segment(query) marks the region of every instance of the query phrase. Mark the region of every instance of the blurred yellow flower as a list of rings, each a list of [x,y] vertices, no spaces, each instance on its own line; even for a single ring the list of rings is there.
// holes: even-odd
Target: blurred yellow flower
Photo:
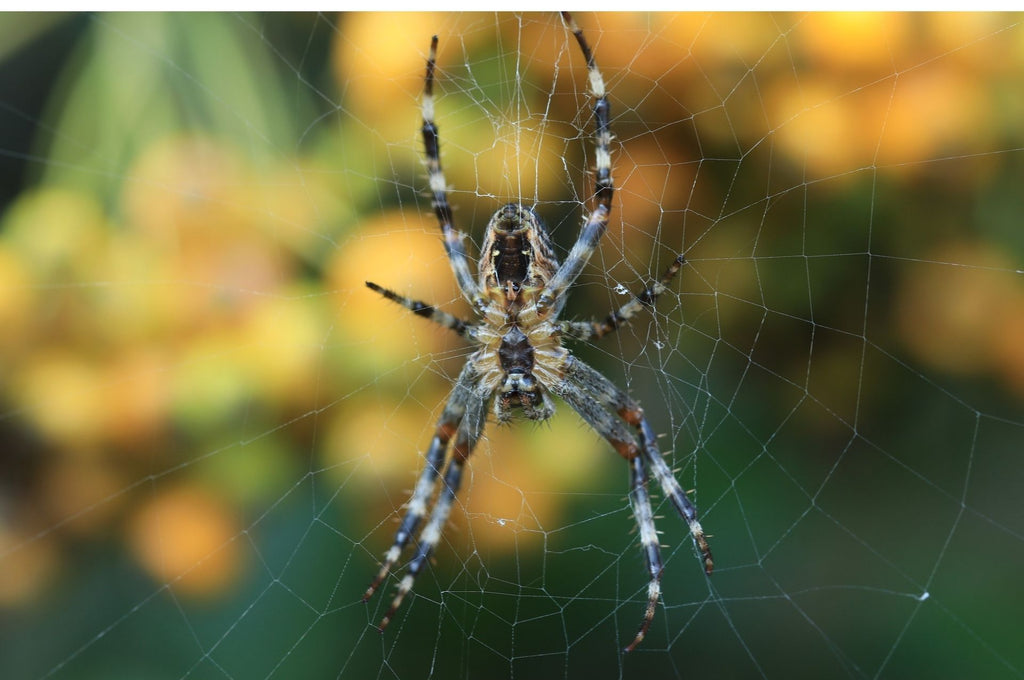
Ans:
[[[913,14],[888,12],[812,12],[800,17],[800,30],[794,33],[796,42],[816,70],[839,72],[857,70],[880,77],[907,66],[908,50],[914,43],[908,40],[914,18]]]
[[[38,294],[28,270],[15,251],[4,243],[0,243],[0,328],[5,329],[0,335],[0,366],[15,353],[22,351],[34,325],[33,314],[39,303]]]
[[[374,121],[374,133],[388,140],[401,140],[415,134],[419,96],[423,87],[423,74],[431,36],[438,32],[444,17],[438,14],[361,12],[343,15],[343,29],[336,32],[332,56],[332,63],[340,91],[345,94],[346,106],[351,108],[358,120]],[[410,111],[411,116],[394,115],[396,111]]]
[[[81,192],[59,188],[40,188],[27,190],[17,198],[4,216],[2,238],[38,280],[53,284],[80,284],[102,279],[95,272],[96,258],[108,242],[110,225],[98,201],[92,196]]]
[[[119,445],[128,455],[140,456],[151,463],[156,441],[167,432],[170,401],[170,387],[172,370],[165,350],[151,348],[144,345],[129,348],[115,356],[104,369],[104,382],[101,400],[104,410],[99,419],[106,439]]]
[[[80,352],[69,349],[37,350],[27,356],[24,362],[17,366],[9,384],[10,395],[20,408],[21,415],[51,442],[72,451],[84,451],[102,442],[108,406],[102,399],[106,378],[103,367]]]
[[[0,554],[4,555],[4,578],[0,579],[0,607],[13,608],[30,604],[37,598],[46,594],[47,589],[60,567],[60,558],[58,543],[53,535],[29,538],[17,533],[0,518]]]
[[[320,309],[318,298],[312,297],[313,292],[295,287],[290,291],[296,294],[262,298],[252,309],[250,313],[237,327],[236,341],[244,371],[253,381],[258,392],[267,403],[275,404],[293,402],[308,406],[316,390],[327,331],[326,313]]]
[[[968,153],[971,149],[988,148],[993,139],[993,131],[989,120],[991,103],[987,102],[974,74],[960,70],[955,64],[944,63],[941,67],[901,73],[896,79],[890,96],[875,101],[874,111],[867,111],[863,114],[879,121],[880,130],[864,139],[863,144],[878,143],[878,163],[891,165],[928,161],[937,157]]]
[[[1010,262],[1004,256],[981,243],[961,242],[943,244],[930,253],[926,260],[909,269],[900,286],[893,309],[895,325],[902,339],[920,360],[949,373],[962,374],[990,372],[1005,379],[1016,388],[1020,387],[1021,367],[1024,363],[1024,289]]]
[[[565,512],[570,500],[578,493],[595,493],[598,481],[618,471],[626,478],[626,463],[568,407],[560,404],[560,408],[550,420],[544,423],[520,421],[509,427],[489,425],[483,443],[474,454],[470,463],[473,482],[464,502],[473,537],[480,545],[510,552],[543,543],[543,533],[564,525]]]
[[[226,505],[218,494],[208,492],[199,485],[164,486],[151,497],[143,502],[132,518],[127,529],[127,542],[142,567],[148,571],[155,582],[167,584],[178,594],[196,597],[217,595],[234,582],[243,568],[243,545],[238,539],[240,529],[239,520],[234,509]]]
[[[1024,399],[1024,292],[1019,286],[1016,292],[1009,294],[1005,300],[1006,304],[998,321],[991,339],[993,355],[998,373],[1020,397]]]

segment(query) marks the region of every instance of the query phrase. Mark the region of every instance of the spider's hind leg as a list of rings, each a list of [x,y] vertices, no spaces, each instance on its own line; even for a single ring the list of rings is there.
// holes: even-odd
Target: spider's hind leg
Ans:
[[[376,576],[363,595],[363,601],[367,602],[393,569],[422,519],[427,514],[428,504],[436,485],[437,479],[444,465],[445,455],[451,439],[464,429],[463,425],[467,410],[476,400],[472,384],[477,375],[471,363],[467,363],[462,371],[440,418],[426,455],[426,462],[417,482],[392,545],[387,553]],[[386,618],[382,623],[381,629],[388,623]]]
[[[381,631],[387,626],[407,595],[412,589],[416,577],[429,560],[439,541],[460,485],[465,465],[477,443],[482,432],[486,416],[486,403],[479,393],[470,389],[464,405],[465,413],[457,429],[451,455],[445,471],[441,490],[432,510],[430,519],[419,535],[416,553],[400,583],[396,594],[379,627]],[[462,374],[473,374],[471,361]]]
[[[641,624],[633,640],[624,650],[628,653],[637,647],[644,638],[652,622],[661,593],[660,582],[662,567],[658,535],[655,526],[648,488],[648,475],[643,456],[637,455],[630,461],[631,469],[631,484],[630,501],[639,530],[641,542],[650,579],[648,586],[648,601]]]
[[[661,594],[660,583],[662,564],[648,488],[648,468],[659,483],[663,492],[687,523],[703,562],[705,573],[710,574],[713,567],[712,555],[702,528],[697,519],[696,509],[676,480],[657,447],[654,433],[638,403],[592,367],[570,355],[562,380],[550,386],[551,390],[563,398],[585,421],[608,441],[631,465],[631,486],[630,501],[640,532],[640,537],[649,576],[648,601],[641,624],[632,642],[625,649],[626,653],[635,649],[645,637],[653,619]],[[639,438],[634,437],[627,426],[635,428]]]
[[[441,490],[430,512],[430,519],[419,534],[416,552],[400,582],[398,591],[379,625],[379,629],[383,632],[413,586],[415,578],[427,562],[440,539],[461,481],[464,465],[475,447],[482,432],[486,416],[486,401],[476,383],[478,374],[471,359],[465,364],[441,417],[427,453],[427,461],[422,471],[392,546],[388,551],[377,575],[363,596],[363,602],[368,601],[394,567],[428,509],[428,504],[435,488],[450,444],[452,451],[446,466]]]

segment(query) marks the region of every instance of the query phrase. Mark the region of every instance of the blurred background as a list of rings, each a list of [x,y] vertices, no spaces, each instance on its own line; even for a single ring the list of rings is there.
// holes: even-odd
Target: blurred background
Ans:
[[[591,121],[583,60],[557,15],[279,14],[5,14],[0,31],[0,676],[7,678],[360,677],[1021,677],[1020,571],[1024,561],[1024,228],[1024,27],[1016,14],[579,14],[611,93],[616,195],[613,223],[566,308],[568,318],[601,317],[647,285],[681,251],[689,262],[657,308],[612,337],[572,349],[640,400],[712,537],[717,573],[706,579],[680,519],[662,505],[665,600],[641,649],[622,656],[642,614],[646,583],[621,460],[563,404],[551,422],[488,429],[436,557],[384,636],[375,631],[396,584],[392,579],[368,605],[359,600],[390,540],[453,380],[468,354],[466,343],[367,291],[367,279],[469,318],[454,283],[431,210],[421,158],[419,96],[430,35],[439,34],[437,116],[451,201],[474,254],[490,213],[511,199],[537,206],[563,256],[576,237],[591,189]]]

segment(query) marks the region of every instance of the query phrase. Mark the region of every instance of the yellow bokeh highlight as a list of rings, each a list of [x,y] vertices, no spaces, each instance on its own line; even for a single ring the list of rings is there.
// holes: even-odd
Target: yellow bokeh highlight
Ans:
[[[1006,296],[1004,309],[991,338],[991,349],[995,370],[1021,398],[1024,398],[1024,289],[1018,287],[1017,291]]]
[[[625,467],[624,461],[568,407],[558,401],[559,408],[553,417],[544,423],[518,421],[507,427],[489,424],[484,441],[471,459],[472,487],[466,495],[465,507],[474,540],[481,546],[510,552],[522,548],[529,542],[542,543],[544,533],[563,525],[567,503],[578,493],[594,493],[599,479]]]
[[[406,399],[391,403],[368,398],[348,402],[332,413],[326,432],[322,449],[325,466],[339,472],[338,483],[347,480],[351,472],[345,464],[355,461],[359,461],[355,473],[367,485],[378,480],[384,487],[395,492],[395,497],[403,496],[414,484],[424,460],[423,455],[433,434],[436,415],[440,415],[440,405],[446,397],[444,386],[439,383],[433,391],[428,387],[422,400],[435,399],[439,408],[435,411],[416,401]],[[384,503],[385,498],[374,491],[377,502]]]
[[[30,605],[36,598],[46,595],[49,586],[60,568],[60,556],[57,543],[52,536],[37,537],[29,539],[17,533],[0,521],[0,554],[4,555],[4,576],[0,581],[0,608],[12,608]]]
[[[144,232],[157,243],[169,249],[188,250],[204,242],[203,237],[213,240],[220,234],[234,234],[239,225],[247,221],[248,209],[244,201],[246,194],[246,173],[241,159],[222,143],[200,135],[168,135],[145,147],[135,161],[130,173],[131,180],[124,185],[122,204],[127,221]]]
[[[928,263],[910,269],[899,290],[894,307],[894,322],[902,340],[920,360],[945,372],[962,375],[989,372],[1006,377],[1015,388],[1020,389],[1024,352],[1024,288],[1007,258],[979,244],[956,242],[945,244],[928,255]]]
[[[637,246],[650,248],[652,234],[667,212],[684,209],[688,203],[695,178],[696,165],[669,162],[663,149],[651,138],[645,138],[632,144],[620,154],[614,157],[617,188],[616,194],[621,217],[639,230]]]
[[[326,321],[314,297],[298,295],[292,296],[269,297],[256,304],[238,327],[235,339],[242,369],[269,402],[286,402],[311,394],[316,386],[316,376],[326,334]]]
[[[987,148],[991,138],[987,107],[982,101],[982,92],[974,76],[957,68],[948,68],[916,70],[898,75],[893,89],[891,101],[875,102],[884,130],[880,136],[878,162],[882,164],[911,163],[968,151],[964,144],[969,141],[970,148]]]
[[[133,182],[126,185],[123,197],[124,210],[130,225],[144,233],[150,242],[172,261],[173,266],[168,275],[179,277],[178,284],[208,287],[207,291],[196,291],[196,297],[220,308],[206,311],[213,314],[224,313],[224,302],[243,303],[249,291],[263,291],[275,287],[291,273],[290,261],[280,243],[264,231],[263,215],[251,207],[252,182],[259,177],[245,168],[244,161],[226,146],[200,136],[171,136],[159,140],[143,151],[132,172]],[[191,309],[186,316],[199,316],[200,309]]]
[[[105,383],[103,368],[82,354],[70,350],[52,349],[30,354],[12,377],[9,389],[22,410],[22,415],[47,439],[71,450],[81,450],[97,443],[103,438],[108,406],[102,399]]]
[[[436,33],[443,20],[442,15],[423,13],[383,13],[369,12],[347,14],[342,17],[343,29],[336,32],[332,53],[332,66],[340,89],[345,95],[346,106],[354,111],[358,120],[374,121],[374,133],[388,140],[405,139],[415,133],[419,96],[422,91],[426,56],[429,51],[431,36]],[[409,111],[410,115],[404,118],[393,114],[396,109]]]
[[[671,64],[685,58],[690,62],[689,69],[695,73],[711,74],[720,68],[735,68],[737,64],[751,66],[772,57],[771,47],[778,42],[780,29],[785,27],[778,17],[762,13],[737,12],[720,13],[684,12],[675,14],[653,14],[640,31],[640,38],[645,42],[652,42],[653,55],[663,64]],[[659,35],[665,36],[663,40],[650,41],[651,25]]]
[[[879,75],[891,73],[907,65],[902,64],[914,18],[911,14],[887,12],[813,12],[800,17],[800,31],[795,33],[797,43],[815,68],[832,71],[857,70]]]
[[[328,164],[321,160],[287,157],[279,163],[259,171],[245,185],[244,199],[250,211],[248,217],[266,236],[272,247],[294,251],[314,260],[329,241],[324,237],[351,211],[332,179],[338,169],[336,162]]]
[[[241,528],[236,511],[225,503],[220,496],[197,485],[182,485],[174,487],[164,487],[143,502],[130,521],[126,531],[127,541],[138,562],[158,584],[169,584],[176,593],[197,597],[217,595],[234,582],[242,570],[244,557],[238,537]]]
[[[452,192],[449,200],[462,209],[457,215],[463,220],[473,220],[473,224],[458,224],[462,229],[471,233],[480,241],[490,215],[505,203],[522,201],[530,205],[538,201],[559,197],[566,191],[566,178],[561,154],[564,147],[551,133],[534,121],[504,120],[490,124],[480,120],[472,129],[461,132],[468,138],[456,140],[459,146],[448,145],[444,160],[447,180]],[[584,178],[581,172],[579,177],[570,179],[580,182],[581,190]],[[482,198],[474,197],[473,193],[483,194]]]
[[[77,191],[60,188],[41,188],[27,191],[17,198],[4,217],[2,238],[21,259],[22,263],[39,279],[54,283],[78,283],[103,279],[93,268],[96,258],[108,242],[110,226],[100,204],[93,196]]]
[[[33,285],[33,280],[27,268],[15,252],[5,244],[0,243],[0,328],[4,329],[0,336],[0,360],[23,348],[34,322],[33,313],[39,303],[36,289]]]
[[[770,92],[768,102],[773,120],[777,122],[775,140],[796,165],[805,165],[813,176],[832,176],[867,167],[873,163],[876,142],[879,131],[877,120],[864,117],[836,84],[826,80],[809,79],[794,83],[785,82],[781,88]]]
[[[165,351],[138,345],[129,349],[114,358],[105,369],[102,401],[106,409],[99,420],[109,440],[119,445],[124,452],[148,460],[151,455],[149,448],[168,430],[167,417],[169,408],[171,372]]]
[[[986,74],[1006,73],[1011,74],[1018,72],[1018,66],[1024,56],[1024,42],[1011,31],[1004,31],[1006,14],[998,12],[954,12],[930,12],[919,17],[925,40],[921,53],[922,60],[934,55],[953,58],[958,64]]]
[[[124,351],[141,343],[160,342],[173,333],[181,321],[168,313],[183,296],[177,286],[170,266],[173,260],[154,243],[138,233],[122,233],[116,238],[111,238],[104,249],[98,253],[92,266],[96,276],[102,278],[95,284],[76,291],[75,305],[81,310],[82,321],[77,327],[92,336],[93,341],[112,352]]]
[[[182,348],[175,361],[170,384],[170,415],[189,431],[202,432],[221,426],[256,396],[252,377],[248,375],[237,335],[229,330],[211,330],[194,338]]]

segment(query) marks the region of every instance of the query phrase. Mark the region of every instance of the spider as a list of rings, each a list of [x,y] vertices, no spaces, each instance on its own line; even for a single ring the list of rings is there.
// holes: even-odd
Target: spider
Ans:
[[[366,603],[394,568],[429,509],[429,519],[419,535],[414,555],[378,628],[384,632],[440,540],[466,464],[481,436],[492,400],[495,421],[506,424],[517,414],[539,422],[553,415],[552,393],[566,402],[630,464],[631,476],[630,502],[637,523],[649,578],[646,608],[638,631],[624,651],[632,651],[644,638],[652,622],[661,593],[662,563],[647,482],[651,474],[688,526],[708,575],[713,570],[712,556],[694,506],[673,475],[656,444],[655,433],[639,404],[596,370],[572,355],[562,344],[564,340],[588,341],[610,334],[644,308],[651,307],[686,261],[679,255],[658,281],[601,321],[559,321],[570,288],[594,252],[608,224],[614,190],[610,150],[610,110],[603,79],[583,33],[568,12],[561,15],[579,45],[588,70],[595,125],[595,203],[564,263],[558,263],[545,227],[533,209],[521,203],[509,203],[496,211],[487,225],[475,280],[460,232],[455,229],[439,155],[439,139],[434,117],[433,87],[438,38],[433,36],[426,68],[422,105],[422,132],[432,204],[458,286],[481,320],[470,322],[367,281],[366,285],[386,298],[464,337],[476,347],[462,368],[438,422],[423,467],[392,545],[362,600]],[[443,482],[432,509],[428,507],[443,469]]]

